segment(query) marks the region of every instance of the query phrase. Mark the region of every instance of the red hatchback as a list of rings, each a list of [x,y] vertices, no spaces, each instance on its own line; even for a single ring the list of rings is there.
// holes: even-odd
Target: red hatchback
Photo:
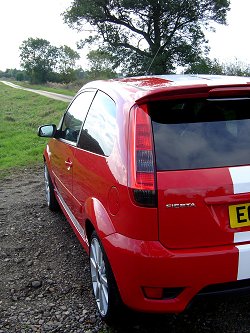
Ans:
[[[207,76],[165,75],[167,76],[139,77],[87,83],[78,93],[69,106],[58,127],[52,124],[39,127],[39,136],[51,138],[44,152],[44,170],[47,202],[50,209],[55,210],[60,206],[83,246],[89,254],[93,289],[100,314],[104,320],[111,320],[122,303],[135,310],[151,312],[182,312],[196,295],[231,290],[250,289],[250,78]]]

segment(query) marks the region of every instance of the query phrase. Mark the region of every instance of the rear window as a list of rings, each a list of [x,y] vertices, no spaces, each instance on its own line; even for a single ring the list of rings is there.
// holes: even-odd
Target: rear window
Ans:
[[[155,146],[156,160],[157,170],[178,170],[232,166],[250,164],[250,99],[205,100],[197,99],[188,99],[190,100],[166,101],[160,101],[149,104],[150,116],[151,116]]]

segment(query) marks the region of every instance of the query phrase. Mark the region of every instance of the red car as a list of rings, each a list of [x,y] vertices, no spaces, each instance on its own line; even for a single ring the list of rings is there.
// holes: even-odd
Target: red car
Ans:
[[[183,311],[195,296],[234,290],[248,290],[250,286],[250,78],[217,76],[168,75],[164,76],[139,77],[87,83],[77,94],[69,106],[58,127],[52,124],[39,127],[39,136],[51,138],[44,152],[44,169],[47,203],[51,210],[57,209],[59,204],[81,243],[89,254],[93,288],[100,315],[105,320],[112,320],[122,303],[135,310],[150,312],[170,312],[177,313]]]

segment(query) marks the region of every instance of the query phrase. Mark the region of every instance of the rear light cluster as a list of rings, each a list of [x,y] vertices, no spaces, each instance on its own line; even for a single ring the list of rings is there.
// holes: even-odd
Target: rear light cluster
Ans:
[[[150,117],[148,114],[147,105],[143,105],[141,106],[136,106],[131,110],[130,119],[130,131],[129,136],[130,140],[129,171],[129,183],[128,185],[132,192],[134,202],[137,204],[150,207],[156,207],[157,203],[156,188],[156,184],[155,165],[151,122]]]

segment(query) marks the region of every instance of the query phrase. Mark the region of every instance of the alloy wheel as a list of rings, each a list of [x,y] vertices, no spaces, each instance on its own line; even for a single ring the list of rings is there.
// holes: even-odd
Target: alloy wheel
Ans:
[[[97,304],[99,310],[102,316],[104,316],[107,314],[109,303],[108,284],[106,272],[106,267],[102,250],[99,241],[96,237],[93,237],[91,242],[90,253],[90,260],[91,276],[94,294]]]
[[[50,183],[48,171],[46,164],[44,167],[44,174],[45,190],[45,194],[48,206],[49,206],[50,202]]]

